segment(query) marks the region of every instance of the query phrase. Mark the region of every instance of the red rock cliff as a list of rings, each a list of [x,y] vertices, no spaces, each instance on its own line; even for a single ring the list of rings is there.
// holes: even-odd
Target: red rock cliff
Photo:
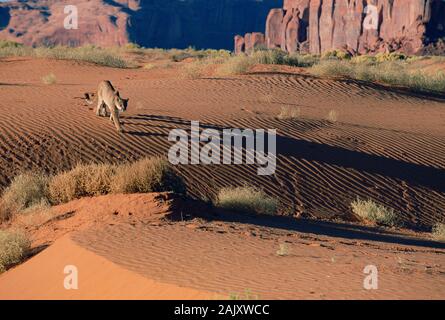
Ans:
[[[354,53],[369,53],[385,51],[400,51],[412,54],[420,52],[427,44],[445,36],[445,2],[441,0],[284,0],[283,8],[271,10],[267,18],[265,34],[265,44],[269,48],[280,48],[289,52],[306,52],[316,54],[335,49],[345,50]]]
[[[264,29],[267,15],[271,8],[282,5],[282,0],[159,0],[15,0],[0,3],[0,39],[7,39],[31,45],[52,44],[78,45],[91,44],[102,46],[111,46],[134,42],[145,47],[180,48],[191,46],[198,48],[220,48],[231,49],[233,34]],[[79,28],[68,30],[64,28],[64,20],[67,15],[64,11],[65,5],[73,5],[77,7]]]

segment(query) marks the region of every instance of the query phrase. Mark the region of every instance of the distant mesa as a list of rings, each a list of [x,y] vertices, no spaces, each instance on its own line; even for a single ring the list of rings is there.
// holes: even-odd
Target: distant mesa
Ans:
[[[131,42],[147,47],[172,48],[185,48],[191,46],[198,48],[233,49],[233,35],[239,33],[243,34],[251,30],[263,30],[269,10],[274,7],[282,5],[283,0],[181,0],[57,0],[39,0],[19,1],[15,0],[5,3],[0,1],[0,39],[7,39],[29,45],[63,45],[76,46],[91,44],[105,47],[124,45]],[[64,9],[66,5],[77,5],[79,16],[79,30],[66,30],[64,26]]]
[[[283,8],[271,9],[267,17],[265,29],[264,41],[260,42],[261,36],[257,35],[255,45],[271,48],[278,48],[291,53],[295,52],[317,54],[332,50],[342,50],[355,54],[360,54],[399,51],[408,54],[417,54],[434,49],[438,40],[445,37],[445,2],[441,0],[284,0]],[[235,53],[252,51],[251,34],[247,33],[244,37],[240,35],[235,36]],[[375,16],[375,23],[371,20]]]

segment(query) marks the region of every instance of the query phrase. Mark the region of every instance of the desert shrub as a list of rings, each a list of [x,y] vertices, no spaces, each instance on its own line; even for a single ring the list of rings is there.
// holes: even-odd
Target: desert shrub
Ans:
[[[49,197],[52,204],[59,204],[69,202],[69,201],[83,197],[96,196],[107,194],[111,192],[111,183],[116,171],[115,166],[107,164],[91,164],[87,165],[79,164],[74,169],[59,174],[51,178],[49,182]]]
[[[170,49],[168,52],[171,60],[175,62],[180,62],[188,58],[204,59],[207,58],[223,58],[225,59],[231,57],[231,51],[221,49],[221,50],[210,49],[202,50],[197,50],[192,47],[188,47],[190,48],[180,50],[178,49]]]
[[[288,256],[289,254],[289,246],[285,243],[281,244],[279,244],[279,248],[276,252],[277,255],[280,256],[285,257],[283,256]]]
[[[339,50],[330,50],[332,51],[327,51],[322,54],[321,57],[322,60],[336,59],[341,60],[346,60],[351,59],[352,55],[349,53],[345,51]]]
[[[375,60],[378,62],[398,61],[402,61],[407,59],[407,57],[405,54],[396,52],[392,52],[390,53],[377,53],[375,56]]]
[[[139,45],[135,43],[130,42],[126,44],[125,44],[122,49],[127,52],[132,53],[139,54],[143,54],[145,53],[145,49]]]
[[[83,61],[105,66],[117,68],[127,68],[131,66],[129,62],[120,57],[116,52],[114,52],[110,49],[103,49],[92,46],[85,46],[74,48],[59,46],[52,48],[36,48],[35,51],[36,56],[41,57],[51,58],[65,60],[70,60]]]
[[[9,267],[22,261],[27,253],[30,247],[30,241],[23,233],[10,231],[0,230],[0,273],[5,271]]]
[[[398,60],[367,64],[347,61],[329,60],[325,60],[315,65],[310,69],[311,73],[318,76],[333,77],[340,77],[360,80],[363,81],[380,83],[394,86],[398,86],[422,92],[443,92],[445,89],[445,73],[439,71],[434,74],[430,74],[420,70],[410,71],[407,67],[407,62]]]
[[[324,60],[319,63],[314,65],[311,69],[311,73],[318,76],[329,77],[354,77],[354,70],[352,64],[346,61],[332,60]]]
[[[143,65],[143,69],[150,70],[155,69],[156,67],[155,65],[151,63],[148,63]]]
[[[240,56],[236,56],[232,57],[225,62],[220,65],[217,70],[217,74],[222,75],[220,76],[231,75],[238,75],[247,73],[252,66],[253,66],[255,62],[250,57],[243,55],[238,55]]]
[[[180,62],[188,58],[194,57],[193,56],[191,53],[187,52],[179,52],[181,53],[174,54],[171,56],[171,60],[174,62]]]
[[[301,67],[310,67],[314,65],[319,62],[320,58],[318,56],[309,54],[303,54],[294,53],[287,55],[285,58],[284,64],[287,65]]]
[[[351,203],[351,207],[354,214],[367,221],[388,226],[396,226],[400,224],[396,213],[392,208],[388,208],[371,200],[365,200],[357,199]]]
[[[339,113],[337,110],[330,110],[326,118],[326,120],[331,121],[329,122],[333,122],[333,123],[338,121]]]
[[[181,70],[181,74],[182,78],[189,79],[196,79],[200,78],[203,74],[206,63],[200,60],[196,60],[191,62],[184,65]]]
[[[284,65],[300,67],[308,67],[313,65],[319,61],[318,57],[314,55],[304,55],[296,53],[289,54],[281,50],[277,49],[270,50],[261,50],[255,51],[248,56],[252,60],[254,64]]]
[[[216,206],[221,208],[243,212],[259,214],[276,214],[278,207],[278,200],[267,196],[263,191],[249,186],[245,186],[243,187],[234,187],[224,188],[220,190],[217,196]]]
[[[0,57],[17,56],[27,56],[65,60],[69,60],[84,61],[94,63],[100,65],[118,68],[127,68],[132,66],[129,62],[120,57],[117,50],[109,49],[102,49],[94,46],[70,47],[61,46],[49,47],[40,47],[34,48],[23,46],[15,46],[7,44],[0,48]]]
[[[169,59],[170,57],[168,51],[164,49],[158,48],[143,48],[143,52],[144,56],[145,57],[150,60],[156,60]]]
[[[372,64],[376,62],[376,60],[375,56],[367,55],[358,55],[351,58],[351,62],[357,64]]]
[[[203,51],[204,52],[204,56],[210,58],[220,58],[225,59],[230,58],[232,54],[231,53],[230,51],[222,49],[218,50],[212,49],[208,49]]]
[[[438,223],[433,227],[432,232],[433,239],[440,241],[445,241],[445,224],[443,223]]]
[[[229,300],[259,300],[259,298],[260,298],[258,294],[253,294],[250,289],[245,289],[243,293],[233,292],[229,294],[228,299]],[[223,300],[225,300],[224,297]]]
[[[52,73],[49,74],[42,77],[42,82],[47,85],[51,85],[56,83],[57,81],[57,80],[56,76]]]
[[[281,65],[285,63],[285,58],[288,56],[286,52],[276,49],[272,49],[274,50],[260,50],[252,52],[249,58],[253,60],[253,63],[258,64],[268,64]]]
[[[0,40],[0,49],[7,48],[18,48],[23,47],[23,44],[18,43],[13,41],[7,40]]]
[[[117,169],[116,175],[113,180],[112,187],[112,191],[115,193],[137,193],[160,192],[165,192],[170,191],[178,193],[185,193],[186,189],[185,185],[181,177],[179,177],[166,160],[156,157],[152,158],[145,158],[133,163],[121,165]]]
[[[292,120],[300,118],[301,112],[301,108],[299,107],[283,106],[281,109],[281,110],[277,117],[278,119],[285,120],[287,119]]]
[[[12,214],[22,211],[28,208],[48,202],[48,180],[44,175],[36,173],[27,172],[19,175],[13,179],[9,187],[4,191],[0,200],[0,221],[11,218]]]

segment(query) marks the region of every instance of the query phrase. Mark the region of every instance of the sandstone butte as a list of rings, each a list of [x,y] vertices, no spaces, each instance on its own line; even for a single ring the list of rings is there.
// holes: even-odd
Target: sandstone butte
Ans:
[[[341,50],[356,54],[360,54],[397,51],[409,54],[418,54],[430,47],[437,47],[440,39],[445,36],[445,2],[441,0],[284,0],[283,8],[272,9],[268,14],[264,36],[260,33],[249,33],[244,36],[235,35],[235,53],[250,52],[256,47],[278,48],[291,53],[295,52],[317,54],[332,50]]]
[[[132,42],[148,48],[185,48],[192,46],[197,48],[232,49],[233,43],[233,35],[251,30],[263,30],[269,10],[277,6],[277,0],[181,0],[34,0],[20,1],[16,0],[5,2],[0,1],[0,38],[17,42],[32,46],[49,45],[60,45],[79,46],[91,44],[102,47],[119,46]],[[64,23],[69,14],[66,10],[67,6],[76,7],[78,16],[78,29],[66,29]]]

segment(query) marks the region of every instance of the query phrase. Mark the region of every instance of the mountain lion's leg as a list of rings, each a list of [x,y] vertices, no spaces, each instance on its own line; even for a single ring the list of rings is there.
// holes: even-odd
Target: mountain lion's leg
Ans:
[[[112,107],[114,108],[111,108],[111,113],[110,120],[112,120],[113,121],[116,128],[119,132],[122,132],[122,128],[119,119],[119,113],[116,107]]]
[[[101,116],[102,107],[104,103],[103,100],[98,97],[98,104],[96,110],[96,116]]]

